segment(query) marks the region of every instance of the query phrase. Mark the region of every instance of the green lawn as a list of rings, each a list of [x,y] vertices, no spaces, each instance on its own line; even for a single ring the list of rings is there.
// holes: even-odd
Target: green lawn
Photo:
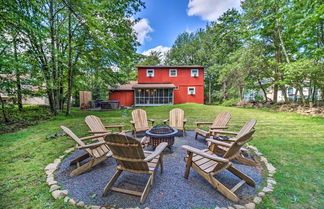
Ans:
[[[179,105],[158,107],[145,107],[149,118],[156,119],[158,123],[167,118],[169,110],[176,107],[184,109],[188,123],[188,129],[194,129],[194,121],[212,121],[217,113],[228,110],[232,115],[230,126],[237,130],[248,120],[255,117],[258,121],[254,139],[250,144],[257,146],[260,150],[277,169],[274,179],[279,183],[275,187],[275,191],[266,197],[259,208],[323,208],[324,192],[324,118],[317,118],[288,113],[271,112],[262,110],[214,106],[209,106],[194,104]],[[64,150],[74,145],[73,141],[66,137],[51,138],[47,139],[50,135],[61,132],[59,126],[64,125],[72,129],[78,136],[86,136],[88,129],[84,122],[84,117],[89,114],[94,114],[102,118],[106,124],[124,124],[126,129],[130,129],[129,123],[131,111],[88,112],[75,110],[72,117],[58,116],[53,119],[14,133],[0,135],[0,208],[73,208],[59,200],[54,200],[48,191],[48,187],[45,182],[46,178],[43,168],[62,154]]]

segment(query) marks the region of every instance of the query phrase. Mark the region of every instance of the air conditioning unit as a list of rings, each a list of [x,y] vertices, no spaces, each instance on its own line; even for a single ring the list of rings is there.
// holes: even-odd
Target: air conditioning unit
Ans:
[[[194,72],[193,77],[198,77],[198,75],[199,74],[195,73]]]
[[[153,75],[154,74],[150,73],[149,72],[148,77],[153,77]]]

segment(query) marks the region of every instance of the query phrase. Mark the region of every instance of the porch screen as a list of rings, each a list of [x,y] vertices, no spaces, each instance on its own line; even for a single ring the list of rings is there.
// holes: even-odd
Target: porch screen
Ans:
[[[135,105],[142,106],[156,105],[169,104],[173,104],[173,89],[135,89]]]

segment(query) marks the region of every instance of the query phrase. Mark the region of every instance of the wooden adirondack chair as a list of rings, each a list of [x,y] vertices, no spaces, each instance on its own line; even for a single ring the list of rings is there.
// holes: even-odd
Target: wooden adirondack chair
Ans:
[[[83,141],[88,140],[102,138],[108,134],[105,134],[97,135],[86,137],[80,138],[75,135],[70,129],[64,126],[61,126],[64,132],[77,142],[78,146],[79,147],[76,148],[81,149],[86,151],[86,153],[75,159],[71,161],[70,165],[72,165],[76,164],[77,168],[73,170],[70,174],[70,176],[75,176],[85,172],[94,166],[105,160],[112,155],[108,146],[107,146],[105,141],[101,141],[94,143],[87,144]],[[90,157],[90,161],[80,166],[80,162],[86,159]]]
[[[169,119],[163,121],[163,123],[165,123],[169,121],[169,126],[170,126],[179,130],[183,132],[183,136],[185,133],[185,125],[187,121],[185,118],[183,109],[177,108],[173,108],[169,113]]]
[[[230,161],[236,157],[240,152],[241,147],[247,142],[251,140],[254,130],[239,137],[234,143],[230,144],[218,141],[211,139],[205,139],[213,144],[228,147],[227,151],[221,158],[208,149],[202,150],[186,145],[182,146],[183,149],[187,150],[188,154],[185,158],[186,164],[186,168],[184,178],[188,179],[191,166],[198,174],[199,174],[209,182],[212,186],[229,199],[237,204],[239,202],[239,198],[234,192],[246,183],[251,186],[255,187],[255,183],[252,179],[235,168]],[[214,175],[226,169],[233,174],[242,180],[237,184],[233,188],[229,189],[214,177]]]
[[[196,134],[195,139],[197,139],[198,135],[200,135],[206,138],[209,138],[211,135],[211,131],[214,130],[222,130],[228,128],[227,125],[229,121],[231,118],[231,114],[227,112],[223,112],[218,114],[213,122],[196,122],[197,127],[195,130]],[[212,125],[209,127],[209,131],[205,131],[201,129],[201,125]]]
[[[92,115],[88,115],[90,116],[86,116],[85,121],[88,126],[89,127],[91,131],[88,132],[92,133],[96,135],[99,134],[108,133],[112,133],[112,131],[106,129],[109,128],[118,128],[120,134],[124,134],[123,127],[123,125],[118,125],[104,126],[104,125],[99,117]],[[98,139],[101,141],[104,141],[104,139],[102,138]]]
[[[140,142],[133,138],[125,135],[113,134],[105,136],[105,140],[114,155],[112,157],[116,159],[118,163],[115,174],[110,180],[104,189],[103,196],[107,195],[109,191],[112,191],[124,193],[141,197],[140,201],[141,205],[145,200],[153,184],[154,175],[159,164],[160,164],[161,174],[163,171],[163,158],[162,153],[168,144],[164,142],[158,145],[154,152],[144,152]],[[113,185],[123,171],[142,174],[149,174],[150,176],[148,181],[142,193],[141,192],[115,187]]]
[[[252,120],[246,122],[239,132],[228,131],[218,130],[212,130],[213,135],[218,135],[222,134],[229,135],[235,135],[235,137],[226,139],[224,138],[223,140],[220,136],[220,141],[222,141],[230,144],[234,142],[239,138],[247,133],[252,131],[253,130],[256,123],[257,122],[256,119],[252,119]],[[244,148],[242,148],[238,156],[237,154],[236,160],[237,160],[240,162],[249,165],[254,166],[258,163],[253,159],[250,159],[246,158],[247,153],[248,155],[248,150]],[[213,147],[213,145],[211,145],[211,151],[212,149],[215,153],[217,152],[224,153],[226,152],[228,148],[223,146]]]
[[[147,119],[147,116],[146,111],[145,111],[141,109],[137,109],[132,111],[132,121],[129,122],[132,124],[133,128],[132,132],[135,137],[136,137],[136,133],[140,131],[145,131],[151,128],[149,126],[148,124],[148,121],[152,122],[151,123],[151,127],[153,126],[155,121],[151,119]]]

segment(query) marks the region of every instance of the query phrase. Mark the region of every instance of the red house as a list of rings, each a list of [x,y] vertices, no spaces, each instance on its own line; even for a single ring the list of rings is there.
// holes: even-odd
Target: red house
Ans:
[[[197,103],[204,104],[204,67],[200,66],[137,66],[138,70],[138,81],[132,81],[127,84],[119,86],[115,88],[109,87],[110,92],[109,97],[110,100],[118,100],[121,106],[152,106],[172,104],[191,103]]]

